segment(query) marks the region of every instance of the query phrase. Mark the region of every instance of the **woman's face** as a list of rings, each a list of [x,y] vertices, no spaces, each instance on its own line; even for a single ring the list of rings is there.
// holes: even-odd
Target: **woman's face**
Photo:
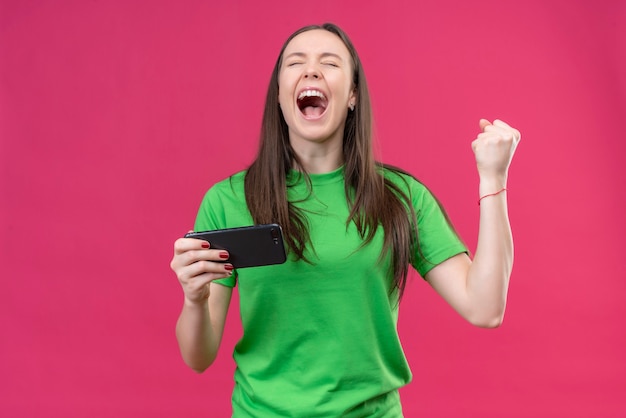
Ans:
[[[279,73],[279,103],[285,120],[288,126],[290,139],[293,147],[307,143],[331,143],[336,145],[342,143],[346,117],[350,104],[354,105],[356,98],[355,90],[352,82],[353,66],[350,54],[346,46],[337,35],[322,29],[304,32],[293,38],[285,48]]]

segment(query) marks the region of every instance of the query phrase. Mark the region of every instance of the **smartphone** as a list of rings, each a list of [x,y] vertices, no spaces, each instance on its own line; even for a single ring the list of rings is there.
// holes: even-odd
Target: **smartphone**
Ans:
[[[219,249],[228,250],[230,257],[225,262],[230,263],[236,268],[253,267],[285,263],[286,259],[286,254],[281,226],[276,224],[259,225],[199,232],[191,232],[185,235],[186,238],[195,238],[209,241],[211,249]]]

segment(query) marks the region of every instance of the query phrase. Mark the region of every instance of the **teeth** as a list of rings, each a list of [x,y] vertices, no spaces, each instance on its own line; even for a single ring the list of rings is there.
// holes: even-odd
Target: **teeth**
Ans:
[[[298,99],[299,100],[305,97],[310,97],[315,96],[319,97],[323,99],[327,99],[326,98],[323,93],[317,90],[305,90],[299,94]]]

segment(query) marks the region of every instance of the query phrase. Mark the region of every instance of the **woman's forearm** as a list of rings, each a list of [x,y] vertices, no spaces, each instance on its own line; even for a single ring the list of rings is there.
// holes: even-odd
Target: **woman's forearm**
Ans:
[[[489,327],[498,326],[502,321],[504,314],[509,283],[513,262],[514,252],[512,235],[508,216],[507,201],[507,191],[503,190],[506,186],[506,178],[495,180],[482,180],[480,186],[480,196],[487,196],[480,201],[480,217],[477,247],[473,261],[468,272],[467,283],[467,293],[473,307],[474,322],[480,325]]]
[[[212,364],[216,357],[221,337],[221,333],[217,333],[212,324],[209,307],[209,303],[196,304],[185,301],[176,326],[176,334],[182,357],[186,364],[194,370],[200,373],[204,371]]]

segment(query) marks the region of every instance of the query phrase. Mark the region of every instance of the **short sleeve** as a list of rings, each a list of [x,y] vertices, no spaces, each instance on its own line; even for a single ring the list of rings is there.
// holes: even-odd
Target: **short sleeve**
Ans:
[[[458,254],[468,252],[467,248],[458,235],[440,203],[427,188],[416,180],[411,179],[411,199],[416,216],[418,225],[416,243],[414,248],[412,265],[423,278],[433,268],[442,262]]]

